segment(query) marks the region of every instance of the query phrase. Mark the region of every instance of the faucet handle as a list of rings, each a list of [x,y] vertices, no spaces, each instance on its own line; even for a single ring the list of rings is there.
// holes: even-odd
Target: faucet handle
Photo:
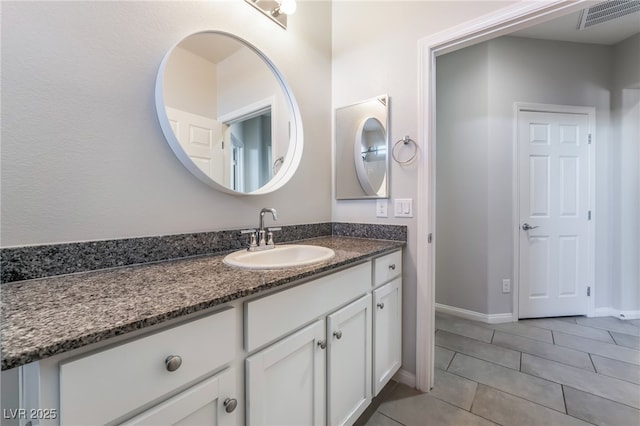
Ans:
[[[251,249],[257,247],[256,234],[256,230],[254,229],[249,229],[247,230],[241,230],[240,233],[243,234],[250,234],[250,240],[248,245],[248,249]]]
[[[279,227],[270,227],[266,229],[270,232],[279,231],[283,228]]]

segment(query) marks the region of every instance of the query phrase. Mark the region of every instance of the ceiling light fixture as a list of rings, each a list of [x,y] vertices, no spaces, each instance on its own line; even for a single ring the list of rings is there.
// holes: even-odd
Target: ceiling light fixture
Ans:
[[[295,13],[297,7],[296,0],[244,0],[282,27],[286,29],[287,27],[287,16]]]

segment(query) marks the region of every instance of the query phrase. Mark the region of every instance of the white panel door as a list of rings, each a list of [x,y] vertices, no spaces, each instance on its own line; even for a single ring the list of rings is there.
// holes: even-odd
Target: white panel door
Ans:
[[[246,359],[246,402],[247,426],[325,425],[326,352],[325,321],[322,319],[279,341]]]
[[[543,317],[586,314],[588,309],[587,289],[588,285],[589,227],[589,116],[585,114],[520,111],[518,116],[519,182],[519,318]]]
[[[225,183],[225,171],[226,167],[225,145],[223,141],[224,136],[222,124],[214,119],[167,107],[166,111],[171,126],[180,144],[192,161],[205,173],[218,183]]]
[[[401,365],[402,310],[401,277],[396,279],[380,287],[373,292],[373,307],[374,311],[373,318],[373,396],[377,395],[399,369]]]
[[[328,383],[327,387],[328,401],[328,424],[335,426],[354,423],[357,418],[364,412],[371,400],[372,313],[371,294],[367,294],[327,317],[328,357]]]

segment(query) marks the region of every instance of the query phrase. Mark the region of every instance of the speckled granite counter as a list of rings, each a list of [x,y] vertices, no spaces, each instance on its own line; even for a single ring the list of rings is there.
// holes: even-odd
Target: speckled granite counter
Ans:
[[[2,370],[8,369],[94,343],[119,335],[222,304],[354,263],[402,247],[405,242],[329,236],[307,240],[303,243],[330,247],[336,252],[335,257],[327,262],[300,268],[259,271],[244,270],[227,266],[223,262],[224,255],[204,256],[135,266],[8,283],[1,286],[1,314]]]

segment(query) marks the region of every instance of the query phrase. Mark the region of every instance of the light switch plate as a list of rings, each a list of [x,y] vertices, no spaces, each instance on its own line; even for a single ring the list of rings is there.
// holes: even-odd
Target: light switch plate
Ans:
[[[385,199],[380,199],[376,201],[376,217],[388,217],[388,201]]]
[[[395,217],[413,217],[412,199],[395,199],[394,206],[394,211]]]

